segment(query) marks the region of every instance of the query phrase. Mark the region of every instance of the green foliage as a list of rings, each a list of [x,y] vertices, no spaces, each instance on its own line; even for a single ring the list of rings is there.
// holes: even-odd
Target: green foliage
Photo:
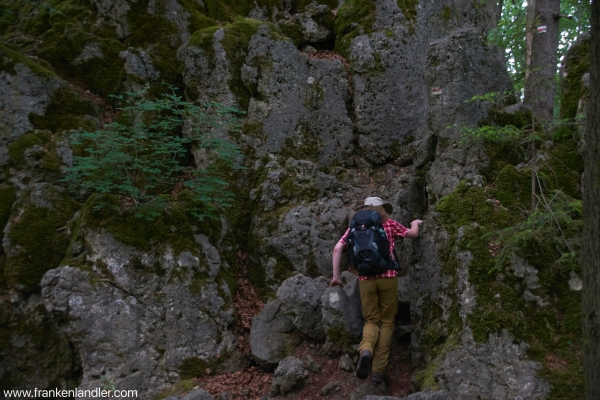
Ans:
[[[187,189],[191,196],[188,210],[198,218],[213,217],[218,208],[228,206],[233,194],[226,189],[227,183],[223,178],[228,169],[237,168],[237,159],[240,153],[238,147],[216,135],[226,129],[236,129],[238,125],[235,116],[238,110],[213,103],[200,106],[184,101],[175,92],[176,88],[169,85],[169,92],[164,93],[158,100],[145,99],[145,92],[129,93],[129,97],[115,96],[118,101],[126,104],[121,110],[121,122],[114,122],[105,126],[103,130],[76,133],[72,136],[73,144],[83,149],[83,155],[77,156],[66,180],[81,188],[104,194],[113,194],[126,200],[137,212],[137,216],[153,220],[168,206],[169,200],[166,194]],[[189,147],[195,149],[197,166],[192,167],[187,160]]]
[[[526,2],[503,1],[502,15],[497,28],[491,30],[488,37],[489,42],[496,45],[505,50],[508,71],[512,78],[516,90],[520,92],[524,85],[526,58],[526,45],[525,41],[526,27]],[[589,31],[590,0],[561,0],[561,15],[569,18],[560,18],[558,60],[563,58],[571,44],[577,39]]]
[[[501,270],[506,262],[512,258],[514,254],[518,254],[525,258],[533,265],[542,267],[555,264],[576,264],[580,245],[580,238],[582,225],[581,216],[582,209],[581,200],[574,199],[557,190],[551,198],[547,199],[541,191],[540,206],[523,221],[511,226],[484,236],[497,244],[501,244],[501,248],[496,257],[495,269]],[[557,259],[556,253],[560,255]]]
[[[512,141],[522,136],[523,131],[512,125],[508,125],[504,126],[484,126],[476,128],[471,128],[464,125],[461,129],[461,144],[463,147],[467,147],[483,139],[490,140],[496,142]]]

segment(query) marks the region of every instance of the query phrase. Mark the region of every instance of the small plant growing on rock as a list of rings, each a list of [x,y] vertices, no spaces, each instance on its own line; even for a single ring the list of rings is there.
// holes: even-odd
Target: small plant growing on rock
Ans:
[[[233,194],[225,188],[229,185],[223,178],[227,170],[238,168],[237,161],[240,156],[239,148],[218,135],[238,128],[236,114],[241,113],[237,109],[212,103],[199,106],[183,100],[176,93],[177,88],[167,85],[168,91],[156,100],[147,99],[145,91],[112,97],[124,104],[116,121],[105,125],[103,129],[90,132],[81,132],[73,135],[72,142],[80,151],[81,155],[77,155],[66,179],[78,188],[103,194],[117,195],[123,205],[136,210],[136,216],[151,220],[160,215],[169,203],[185,196],[187,210],[199,218],[214,217],[218,208],[228,206]],[[190,158],[190,152],[194,153],[194,158]]]

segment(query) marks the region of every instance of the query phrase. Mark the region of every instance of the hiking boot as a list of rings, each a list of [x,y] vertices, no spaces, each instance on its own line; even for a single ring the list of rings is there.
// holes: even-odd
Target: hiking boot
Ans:
[[[390,378],[388,374],[387,373],[371,372],[371,381],[375,383],[379,383],[384,382],[388,384],[390,383]]]
[[[372,356],[371,352],[367,350],[363,350],[360,355],[360,357],[357,366],[356,372],[356,376],[360,379],[367,379],[368,375],[371,370]]]

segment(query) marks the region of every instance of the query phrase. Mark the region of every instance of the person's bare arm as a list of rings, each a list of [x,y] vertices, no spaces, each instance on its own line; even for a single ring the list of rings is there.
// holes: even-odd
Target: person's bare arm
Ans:
[[[338,242],[335,247],[333,253],[332,257],[333,271],[333,276],[331,281],[330,286],[337,286],[335,285],[343,286],[343,283],[341,279],[340,272],[340,267],[342,254],[346,248],[346,244],[342,242]]]
[[[416,219],[410,223],[411,228],[407,230],[405,234],[405,238],[417,238],[419,235],[419,230],[420,226],[423,222],[422,220]]]

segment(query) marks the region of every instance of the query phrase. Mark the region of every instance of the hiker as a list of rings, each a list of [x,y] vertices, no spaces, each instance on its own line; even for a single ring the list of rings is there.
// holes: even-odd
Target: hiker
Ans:
[[[371,381],[378,383],[389,379],[385,373],[388,361],[398,303],[397,261],[394,257],[395,238],[417,238],[419,234],[419,228],[423,221],[416,219],[410,223],[410,230],[389,217],[393,211],[392,205],[377,197],[368,197],[356,211],[363,210],[377,211],[381,217],[381,224],[389,242],[389,256],[393,261],[392,268],[372,276],[362,276],[359,268],[359,282],[362,311],[365,322],[362,338],[359,348],[360,356],[355,375],[360,379],[366,379],[371,371]],[[350,227],[335,246],[332,257],[333,269],[333,277],[329,286],[343,285],[340,276],[340,264],[342,253],[348,250],[348,239],[351,232]]]

